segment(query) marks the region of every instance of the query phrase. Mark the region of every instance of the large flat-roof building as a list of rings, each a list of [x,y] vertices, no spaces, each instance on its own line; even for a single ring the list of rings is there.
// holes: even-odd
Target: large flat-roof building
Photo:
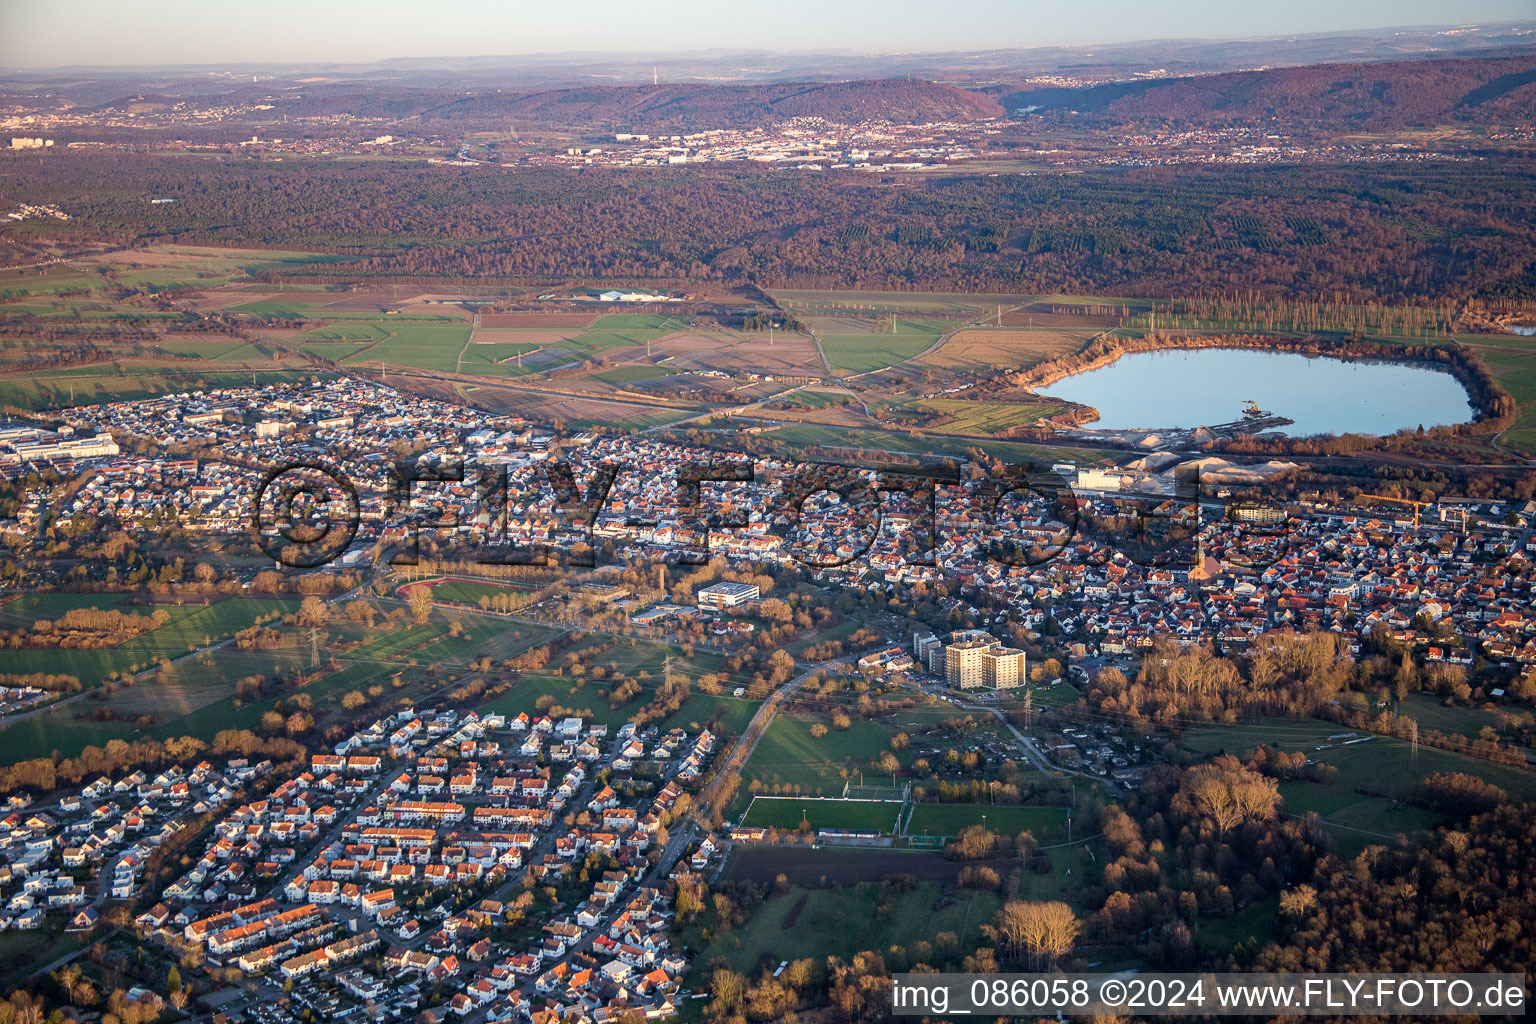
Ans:
[[[757,585],[731,582],[720,582],[700,589],[695,596],[700,609],[712,608],[717,610],[734,607],[757,600],[760,596],[760,589]]]
[[[1004,689],[1018,687],[1026,678],[1026,653],[1006,645],[981,629],[952,632],[949,645],[940,644],[932,634],[914,637],[914,654],[927,662],[933,671],[941,671],[949,687],[959,689]]]

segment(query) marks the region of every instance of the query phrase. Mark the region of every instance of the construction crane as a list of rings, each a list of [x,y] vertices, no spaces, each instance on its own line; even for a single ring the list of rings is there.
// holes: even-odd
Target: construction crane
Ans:
[[[1458,507],[1442,507],[1441,512],[1442,522],[1448,517],[1454,517],[1458,518],[1461,532],[1466,534],[1467,530],[1468,511],[1464,508]]]
[[[1414,530],[1419,528],[1421,509],[1432,507],[1434,503],[1369,494],[1362,494],[1358,497],[1414,506]]]

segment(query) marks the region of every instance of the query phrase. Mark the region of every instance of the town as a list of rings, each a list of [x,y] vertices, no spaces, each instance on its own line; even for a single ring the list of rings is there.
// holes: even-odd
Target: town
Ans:
[[[1324,11],[1144,5],[707,5],[399,5],[103,3],[59,0],[5,10],[0,59],[0,1024],[876,1024],[898,1018],[1140,1019],[1178,984],[1300,994],[1285,1013],[1511,1014],[1536,967],[1536,620],[1536,23],[1516,0],[1468,0],[1439,16],[1347,0]],[[1321,1008],[1307,995],[1337,978],[1463,983],[1496,1002]]]

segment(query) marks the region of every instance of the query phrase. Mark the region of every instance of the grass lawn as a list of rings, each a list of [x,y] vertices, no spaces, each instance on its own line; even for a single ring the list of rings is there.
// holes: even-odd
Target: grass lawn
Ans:
[[[1302,751],[1309,757],[1335,766],[1339,770],[1336,786],[1359,787],[1389,795],[1404,792],[1433,772],[1461,772],[1479,777],[1522,799],[1536,798],[1536,774],[1464,755],[1420,745],[1416,762],[1409,743],[1382,736],[1346,746],[1328,740],[1327,736],[1355,731],[1345,727],[1314,720],[1267,719],[1262,722],[1192,728],[1185,731],[1181,743],[1186,749],[1205,754],[1227,753],[1240,754],[1264,742],[1288,751]],[[1372,734],[1356,732],[1361,737]]]
[[[460,603],[477,606],[482,598],[490,598],[499,595],[520,595],[536,589],[532,586],[515,582],[500,584],[471,582],[462,580],[445,580],[432,587],[432,595],[435,600]]]
[[[894,801],[856,801],[758,797],[752,801],[743,821],[745,825],[794,830],[806,819],[813,829],[873,830],[888,833],[893,831],[901,804]]]
[[[1225,917],[1201,917],[1198,921],[1198,937],[1201,947],[1211,954],[1227,954],[1251,938],[1261,945],[1267,944],[1275,934],[1278,923],[1279,896],[1275,895],[1257,901]]]
[[[1053,807],[969,804],[925,804],[916,805],[907,831],[909,835],[933,835],[956,836],[966,827],[983,824],[992,831],[1009,837],[1028,830],[1042,846],[1066,841],[1066,809]]]
[[[781,715],[774,719],[742,770],[742,784],[732,813],[740,813],[750,799],[749,786],[754,779],[763,783],[762,795],[772,795],[772,785],[799,786],[802,795],[841,796],[845,780],[861,771],[875,780],[884,778],[871,773],[869,762],[889,745],[892,731],[877,723],[855,717],[846,731],[830,730],[819,739],[810,735],[814,721]]]
[[[695,693],[661,725],[663,732],[677,727],[695,733],[700,727],[709,726],[718,734],[740,735],[760,705],[759,701],[725,695],[713,696]]]
[[[619,641],[615,646],[592,657],[588,663],[612,668],[604,679],[599,681],[569,675],[557,676],[548,671],[529,672],[513,684],[510,690],[491,699],[481,709],[514,716],[521,712],[538,714],[537,701],[546,694],[565,707],[590,712],[594,721],[616,727],[630,720],[652,699],[665,671],[665,659],[670,650],[674,657],[674,671],[681,671],[692,677],[721,670],[721,659],[716,655],[696,652],[691,660],[684,662],[675,650],[658,644]],[[649,673],[651,680],[636,698],[615,708],[602,693],[612,685],[615,669],[618,674],[638,677],[641,672]],[[701,701],[689,711],[688,701],[671,717],[686,716],[690,722],[710,708],[703,701],[719,702],[722,698],[696,694],[691,700]],[[599,638],[587,642],[574,650],[601,643]]]
[[[720,932],[696,959],[692,979],[695,986],[707,976],[708,964],[718,957],[728,958],[734,970],[751,974],[764,965],[776,966],[781,959],[848,957],[864,949],[882,950],[894,945],[910,945],[920,940],[934,942],[941,933],[952,933],[960,949],[973,948],[980,940],[980,926],[993,920],[1000,903],[994,894],[962,891],[949,895],[934,884],[923,884],[881,906],[879,887],[871,885],[810,890],[797,887],[764,903],[742,927]]]
[[[8,992],[16,985],[24,984],[32,972],[60,957],[88,946],[101,936],[100,930],[84,933],[63,931],[71,914],[58,913],[49,915],[41,929],[34,931],[19,931],[9,930],[0,934],[0,988]]]
[[[1089,909],[1079,903],[1085,895],[1085,888],[1096,881],[1101,871],[1105,856],[1103,839],[1098,839],[1085,843],[1046,851],[1050,859],[1050,870],[1043,874],[1027,869],[1020,873],[1018,899],[1039,901],[1060,900],[1077,906],[1080,916]]]
[[[1359,794],[1339,785],[1324,785],[1303,781],[1283,782],[1280,788],[1285,810],[1292,814],[1317,813],[1333,837],[1338,850],[1343,856],[1351,856],[1369,844],[1392,844],[1396,836],[1433,828],[1445,820],[1443,816],[1420,808],[1399,804],[1389,798]]]
[[[0,606],[1,621],[13,628],[40,618],[55,617],[68,607],[114,608],[129,613],[149,615],[162,606],[171,615],[166,624],[115,647],[99,649],[24,648],[7,650],[4,662],[9,673],[44,672],[77,676],[86,689],[106,680],[112,673],[147,668],[162,658],[173,659],[186,655],[190,649],[221,639],[253,624],[259,618],[297,610],[298,600],[282,599],[233,598],[204,605],[135,606],[124,603],[124,594],[50,594],[27,596]]]

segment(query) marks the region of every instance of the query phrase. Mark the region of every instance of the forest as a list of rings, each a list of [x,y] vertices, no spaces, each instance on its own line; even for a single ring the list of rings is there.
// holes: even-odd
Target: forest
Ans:
[[[70,154],[68,159],[8,164],[10,191],[69,209],[75,219],[22,221],[7,232],[18,253],[47,244],[78,250],[172,242],[318,249],[349,257],[342,263],[272,272],[291,282],[465,278],[530,284],[573,279],[684,287],[703,285],[1157,295],[1179,298],[1233,292],[1308,302],[1440,303],[1483,296],[1530,297],[1536,277],[1536,166],[1527,161],[1226,168],[1150,167],[1061,175],[835,176],[722,165],[680,173],[649,169],[521,170],[386,163],[278,162],[218,157],[179,161],[147,154]],[[177,200],[150,205],[149,195]]]
[[[1049,110],[1068,109],[1105,118],[1156,117],[1209,123],[1266,118],[1282,118],[1288,126],[1326,125],[1332,128],[1379,128],[1441,123],[1458,118],[1484,118],[1515,114],[1528,116],[1536,99],[1536,58],[1527,55],[1485,59],[1422,60],[1371,64],[1318,64],[1304,67],[1274,68],[1185,78],[1120,81],[1078,89],[1057,87],[1023,89],[999,97],[1010,110],[1031,106]]]

